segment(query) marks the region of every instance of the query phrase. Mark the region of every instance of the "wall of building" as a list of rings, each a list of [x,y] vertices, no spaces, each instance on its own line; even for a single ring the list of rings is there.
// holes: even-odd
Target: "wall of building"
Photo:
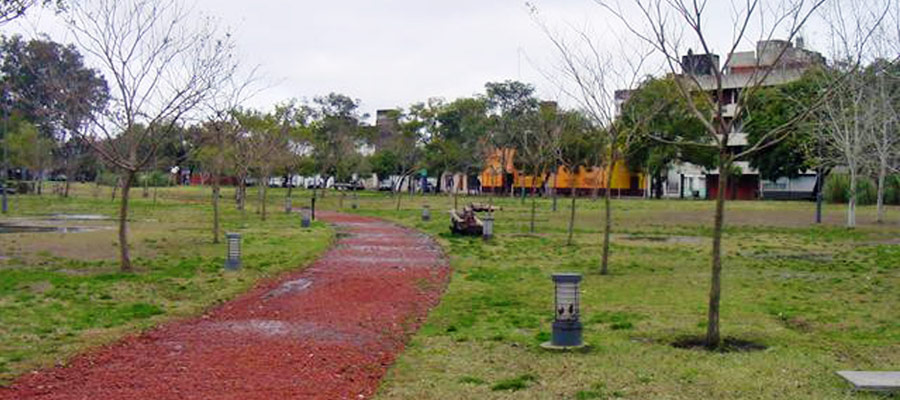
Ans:
[[[759,179],[758,175],[743,175],[730,177],[728,186],[726,189],[726,199],[733,200],[754,200],[759,199]],[[716,199],[718,194],[718,174],[708,174],[706,180],[708,199]]]
[[[579,194],[591,193],[598,189],[601,193],[606,189],[606,170],[598,167],[588,168],[581,167],[574,173],[563,167],[559,167],[555,172],[548,175],[545,183],[545,177],[535,177],[517,171],[513,166],[514,151],[510,150],[503,154],[502,160],[499,152],[489,161],[488,166],[479,176],[483,191],[490,192],[524,188],[529,192],[533,186],[539,191],[545,187],[553,187],[560,193],[567,194],[574,191]],[[644,174],[632,173],[627,167],[624,161],[617,161],[611,178],[609,187],[618,194],[633,196],[642,196],[646,188],[646,179]],[[500,169],[501,162],[506,164],[506,168]]]

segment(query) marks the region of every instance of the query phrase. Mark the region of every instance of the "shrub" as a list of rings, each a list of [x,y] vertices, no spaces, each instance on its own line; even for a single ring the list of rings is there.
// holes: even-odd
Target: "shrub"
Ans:
[[[824,188],[824,195],[827,202],[834,203],[847,203],[849,200],[850,177],[846,174],[831,174],[827,179]],[[857,205],[868,205],[875,204],[877,197],[877,186],[872,180],[865,177],[859,177],[857,183]]]

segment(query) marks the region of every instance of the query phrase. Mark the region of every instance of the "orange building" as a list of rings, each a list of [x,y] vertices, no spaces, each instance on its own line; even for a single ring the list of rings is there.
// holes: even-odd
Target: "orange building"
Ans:
[[[574,175],[567,168],[559,167],[544,180],[544,177],[535,177],[522,173],[515,169],[514,164],[515,150],[507,150],[503,153],[498,151],[488,162],[488,166],[480,175],[482,191],[487,192],[508,192],[514,190],[519,191],[523,188],[529,193],[533,186],[537,192],[547,188],[555,188],[558,194],[569,194],[573,192],[579,195],[587,195],[596,191],[602,194],[606,189],[606,169],[598,167],[585,168],[580,166]],[[617,161],[610,182],[610,188],[615,195],[634,196],[643,196],[646,188],[646,174],[630,172],[623,161]],[[506,164],[504,168],[500,168],[501,163]]]

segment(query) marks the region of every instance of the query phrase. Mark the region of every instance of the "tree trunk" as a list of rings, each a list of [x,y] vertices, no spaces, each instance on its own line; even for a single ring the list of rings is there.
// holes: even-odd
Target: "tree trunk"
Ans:
[[[68,176],[64,184],[64,188],[63,195],[64,198],[68,198],[69,197],[70,189],[70,182]]]
[[[405,178],[405,176],[401,176],[400,179],[397,184],[396,199],[396,210],[399,211],[401,206],[401,200],[403,196],[402,193],[402,184]]]
[[[576,197],[574,191],[571,195],[571,208],[568,229],[567,245],[571,246],[573,243],[574,226],[576,210]]]
[[[220,218],[219,206],[220,194],[220,185],[219,176],[217,175],[213,180],[212,200],[213,212],[213,244],[219,244]]]
[[[111,201],[115,201],[116,196],[117,192],[118,189],[121,184],[121,178],[118,178],[112,189]]]
[[[265,184],[261,185],[261,198],[260,196],[261,204],[261,220],[264,221],[266,220],[266,215],[267,207],[266,209],[267,197],[267,193],[269,178],[270,178],[267,173],[265,181]]]
[[[453,190],[452,197],[453,195],[453,202],[454,210],[458,210],[458,188],[453,187],[455,188],[451,189]]]
[[[850,181],[848,211],[848,215],[847,226],[850,228],[855,228],[856,224],[856,214],[855,216],[857,197],[857,178],[855,168],[851,165],[850,177]]]
[[[817,182],[816,199],[815,222],[817,224],[822,224],[822,215],[823,193],[823,188],[824,180],[821,175],[822,175],[821,170],[817,172]]]
[[[454,209],[454,210],[458,210],[458,197],[460,189],[462,186],[462,177],[459,177],[458,181],[458,185],[453,188]]]
[[[877,223],[883,223],[885,214],[884,199],[885,186],[886,174],[887,167],[885,162],[882,162],[879,169],[878,181],[877,194]]]
[[[120,268],[122,272],[132,272],[133,268],[130,258],[130,251],[128,241],[128,223],[127,221],[129,209],[129,193],[135,174],[132,170],[125,173],[125,179],[121,179],[122,187],[119,217],[119,227],[118,234],[120,253]]]
[[[142,197],[145,198],[149,198],[149,177],[145,176],[143,180],[143,188]]]
[[[721,339],[719,325],[721,290],[721,273],[722,269],[721,258],[722,247],[721,246],[724,220],[726,189],[728,183],[728,175],[730,166],[724,149],[720,150],[718,165],[719,169],[718,187],[717,192],[713,236],[711,283],[709,298],[706,343],[707,348],[715,349],[721,346]]]
[[[558,199],[557,193],[557,189],[558,175],[554,172],[554,177],[551,189],[552,195],[552,211],[555,212],[557,211],[557,197]]]
[[[530,229],[530,233],[535,233],[535,229],[536,207],[536,196],[535,183],[535,179],[532,179],[531,192],[531,208]]]
[[[575,175],[573,172],[572,176],[570,188],[571,192],[570,191],[571,201],[570,216],[568,228],[568,232],[567,245],[572,246],[573,242],[574,227],[576,211],[576,202],[575,179]]]
[[[608,275],[608,265],[610,249],[610,243],[611,227],[612,223],[611,218],[611,179],[615,169],[615,160],[612,160],[607,168],[606,183],[606,188],[604,196],[604,202],[605,216],[603,242],[602,249],[601,266],[600,275]]]
[[[236,190],[236,208],[243,213],[245,210],[246,186],[245,178],[246,180],[246,174],[242,174],[237,178],[239,179],[238,186]]]

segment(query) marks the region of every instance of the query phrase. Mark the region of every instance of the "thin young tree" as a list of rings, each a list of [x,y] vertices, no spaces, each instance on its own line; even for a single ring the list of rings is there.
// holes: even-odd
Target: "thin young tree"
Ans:
[[[529,231],[534,234],[537,205],[537,184],[546,182],[554,167],[558,162],[553,150],[553,142],[560,133],[561,117],[556,102],[542,102],[538,109],[526,116],[529,122],[525,128],[517,136],[515,140],[516,160],[517,169],[523,171],[530,181],[531,203]]]
[[[725,218],[725,205],[729,176],[735,162],[776,144],[790,136],[795,125],[809,117],[820,101],[813,102],[813,106],[800,110],[786,122],[761,134],[758,141],[735,152],[731,145],[750,113],[745,103],[760,88],[784,81],[783,69],[776,67],[790,47],[783,44],[792,42],[810,19],[824,4],[826,0],[788,0],[770,3],[759,0],[749,0],[728,9],[734,17],[729,44],[724,48],[726,56],[723,64],[718,66],[713,57],[712,33],[708,28],[710,20],[709,9],[715,6],[705,2],[693,2],[685,0],[629,0],[630,7],[623,7],[621,1],[597,1],[602,7],[620,21],[631,34],[653,47],[657,55],[661,56],[669,73],[676,77],[676,87],[693,115],[700,121],[706,134],[706,140],[694,141],[677,139],[669,142],[682,146],[708,147],[717,151],[718,182],[714,215],[710,286],[705,343],[708,348],[719,348],[722,342],[719,320],[721,296],[722,256],[722,236]],[[760,60],[754,69],[746,74],[732,75],[728,73],[731,56],[749,37],[754,30],[760,32],[759,39],[772,40],[779,33],[783,42],[771,42],[762,49],[766,54],[764,66]],[[684,53],[685,33],[691,44],[701,50],[697,56],[681,58]],[[730,99],[726,97],[726,81],[738,82],[742,88]],[[702,73],[696,73],[698,56],[710,68]],[[825,90],[821,97],[822,101],[829,91]],[[699,92],[708,96],[695,96]]]
[[[596,160],[603,143],[604,136],[598,132],[602,129],[593,125],[588,117],[577,111],[566,111],[560,114],[558,121],[558,128],[552,131],[554,135],[552,147],[558,164],[569,174],[570,179],[569,184],[571,203],[567,239],[566,243],[570,246],[574,244],[574,230],[576,211],[577,189],[576,178],[580,170],[591,167]]]
[[[122,185],[118,232],[121,271],[133,271],[128,240],[129,192],[139,171],[154,160],[160,137],[210,96],[234,71],[233,46],[230,36],[220,31],[212,19],[197,20],[179,0],[87,0],[69,4],[65,16],[70,33],[80,48],[91,57],[111,84],[110,100],[104,112],[92,114],[90,129],[78,134],[98,155],[120,172]]]
[[[882,113],[879,107],[880,94],[875,90],[878,72],[864,67],[864,63],[873,53],[872,35],[880,29],[890,9],[890,3],[877,4],[873,2],[866,8],[850,2],[834,1],[824,8],[830,35],[833,64],[826,75],[826,84],[832,88],[828,97],[818,111],[820,126],[817,132],[822,142],[830,151],[824,153],[823,163],[844,166],[849,176],[847,216],[847,227],[856,227],[856,210],[858,194],[858,183],[866,165],[874,142],[878,142],[878,133],[883,127],[879,121]]]
[[[599,160],[603,160],[603,164],[596,164],[604,167],[602,183],[604,187],[604,224],[600,274],[605,275],[609,272],[610,245],[612,225],[611,185],[617,164],[622,160],[636,136],[617,122],[618,104],[614,94],[616,90],[629,90],[635,88],[640,81],[649,52],[639,46],[620,44],[623,53],[615,57],[609,52],[603,49],[590,32],[579,30],[575,32],[576,39],[570,40],[561,34],[554,32],[539,17],[536,7],[532,6],[531,10],[533,18],[557,51],[559,58],[559,63],[553,71],[544,73],[565,95],[575,101],[604,136],[602,153],[594,156]],[[621,63],[613,62],[620,59]]]

